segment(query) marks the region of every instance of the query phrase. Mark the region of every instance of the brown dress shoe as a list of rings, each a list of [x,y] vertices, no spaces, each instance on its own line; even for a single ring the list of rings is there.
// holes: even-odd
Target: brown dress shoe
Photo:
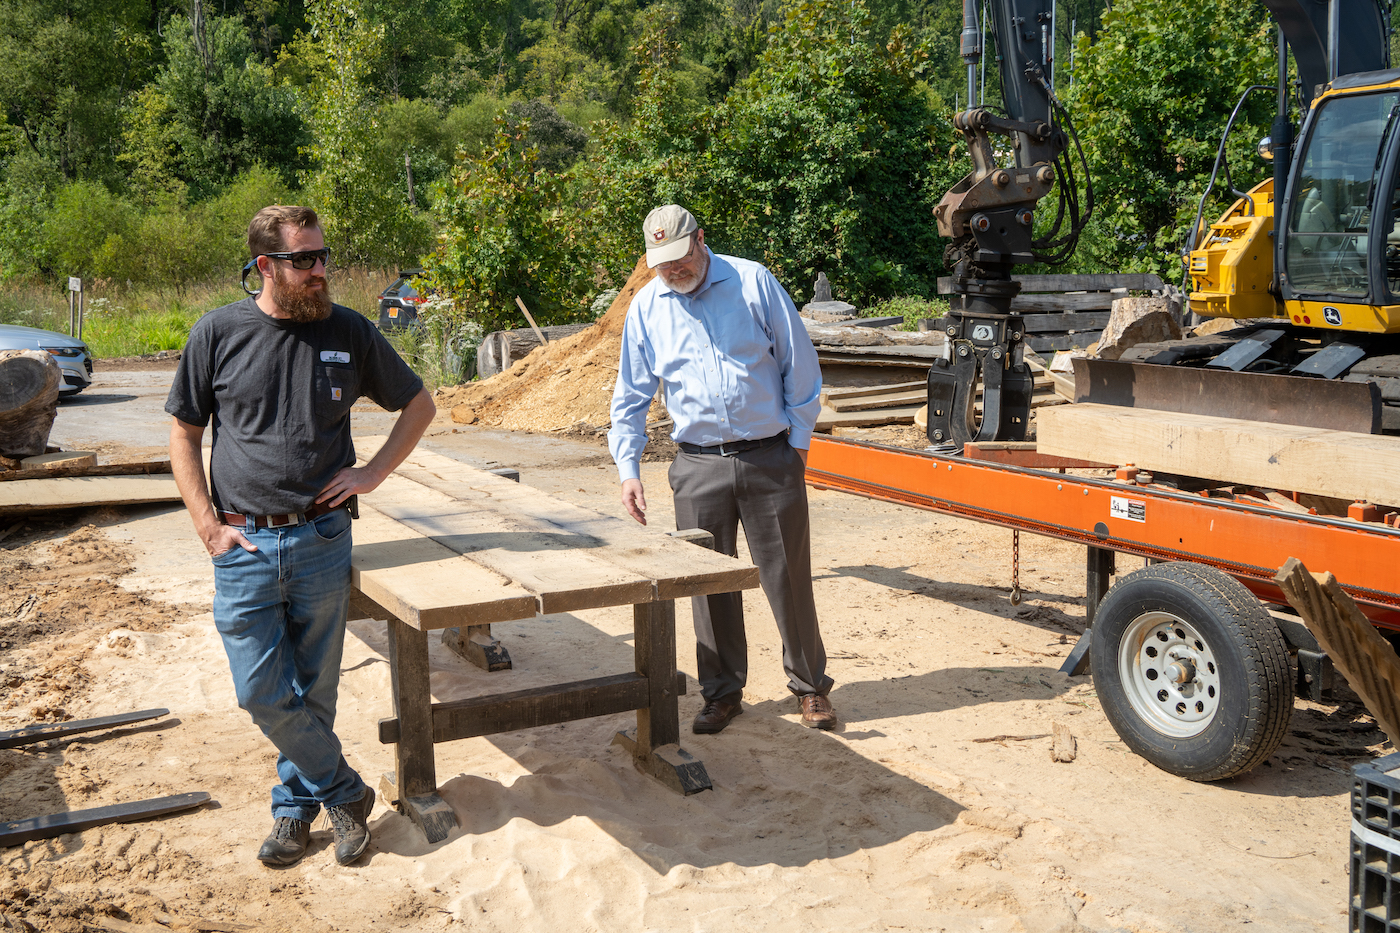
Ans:
[[[731,720],[742,713],[741,701],[728,702],[717,700],[706,701],[703,708],[693,721],[692,726],[692,732],[699,734],[713,734],[721,732]]]
[[[809,694],[800,697],[802,716],[802,724],[807,727],[828,730],[834,729],[837,724],[837,717],[829,700],[825,695]]]

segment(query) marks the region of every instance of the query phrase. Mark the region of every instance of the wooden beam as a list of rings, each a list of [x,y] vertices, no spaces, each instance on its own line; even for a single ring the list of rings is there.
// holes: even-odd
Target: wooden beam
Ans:
[[[18,845],[28,841],[54,837],[112,823],[123,823],[149,819],[197,807],[209,801],[210,795],[204,792],[192,792],[170,796],[88,809],[39,816],[0,824],[0,848]]]
[[[1206,416],[1088,404],[1076,404],[1042,410],[1037,416],[1037,442],[1040,453],[1117,464],[1131,463],[1143,469],[1260,487],[1347,499],[1364,499],[1379,505],[1400,505],[1400,438],[1316,429]]]
[[[633,671],[604,677],[432,704],[432,743],[444,742],[642,709],[651,701],[648,678]],[[379,720],[380,743],[393,744],[401,741],[403,726],[399,717]],[[676,675],[671,690],[684,693],[685,685],[683,675]]]
[[[828,404],[833,400],[846,400],[856,398],[912,391],[925,388],[927,384],[926,380],[914,380],[882,385],[850,387],[836,387],[822,390],[822,404]]]
[[[1296,558],[1289,558],[1275,578],[1290,603],[1303,619],[1319,644],[1363,701],[1393,745],[1400,743],[1400,660],[1391,644],[1375,630],[1331,573],[1313,574]]]
[[[1063,457],[1051,456],[1039,452],[1036,442],[968,442],[964,447],[964,457],[971,460],[999,463],[1032,469],[1101,468],[1112,468],[1114,465]]]
[[[1024,338],[1024,345],[1037,352],[1057,351],[1084,348],[1098,341],[1101,336],[1101,332],[1082,332],[1084,333],[1040,335],[1030,334]]]
[[[1105,291],[1118,288],[1145,291],[1159,290],[1165,287],[1163,281],[1154,274],[1048,274],[1013,276],[1014,280],[1022,284],[1022,292],[1054,292]],[[953,278],[948,276],[938,278],[938,290],[940,294],[951,294],[953,290]]]
[[[14,748],[71,735],[119,727],[162,717],[169,714],[169,709],[159,708],[123,714],[119,714],[90,719],[48,724],[37,724],[10,731],[0,732],[0,749]]]
[[[0,483],[0,515],[39,513],[70,508],[84,508],[107,505],[131,505],[162,502],[180,502],[181,497],[172,474],[158,475],[110,476],[81,476],[40,478]]]

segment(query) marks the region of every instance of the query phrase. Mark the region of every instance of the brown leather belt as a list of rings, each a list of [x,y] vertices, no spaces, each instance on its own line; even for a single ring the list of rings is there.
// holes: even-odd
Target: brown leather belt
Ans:
[[[353,518],[357,514],[356,497],[352,496],[341,504],[333,507],[325,504],[315,503],[304,512],[262,516],[251,516],[255,529],[272,528],[300,525],[340,509],[349,509]],[[224,524],[246,527],[249,516],[222,510],[217,511]]]

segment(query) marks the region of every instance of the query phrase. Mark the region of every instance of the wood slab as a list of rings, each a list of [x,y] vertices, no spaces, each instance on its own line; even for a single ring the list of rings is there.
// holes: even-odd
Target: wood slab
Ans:
[[[92,451],[59,451],[21,458],[21,470],[36,470],[63,467],[95,467],[97,463],[97,453]]]
[[[927,405],[912,405],[853,412],[837,412],[824,405],[813,429],[818,432],[828,432],[834,427],[865,427],[892,424],[915,424],[915,415]]]
[[[423,630],[475,625],[533,617],[539,607],[536,596],[495,572],[477,564],[362,502],[353,530],[352,583],[362,593],[411,627]]]
[[[1144,291],[1162,290],[1164,282],[1156,274],[1140,274],[1118,273],[1114,274],[1049,274],[1013,276],[1014,280],[1021,284],[1023,293],[1048,292],[1103,291],[1120,288]],[[951,294],[953,290],[953,279],[950,275],[938,278],[937,286],[940,294]]]
[[[539,598],[539,611],[543,614],[646,602],[655,598],[653,581],[590,554],[590,540],[558,531],[495,506],[488,497],[471,495],[470,489],[452,497],[395,474],[361,501],[398,522],[522,587]]]
[[[485,502],[519,520],[529,520],[538,531],[572,541],[594,559],[604,561],[623,571],[650,579],[655,585],[657,599],[672,599],[758,587],[758,569],[746,562],[689,545],[658,530],[645,529],[628,519],[611,516],[555,499],[526,484],[515,482],[420,447],[411,453],[395,472],[430,489],[471,502]]]
[[[27,469],[0,470],[0,482],[7,482],[31,479],[43,479],[67,476],[109,476],[167,474],[171,473],[170,460],[157,460],[132,463],[106,464],[91,466],[51,466],[35,469]]]
[[[180,502],[181,497],[172,474],[165,475],[66,477],[39,478],[0,483],[0,515],[39,513],[61,509],[115,505],[130,505],[161,502]]]
[[[1041,410],[1038,415],[1037,443],[1040,453],[1117,464],[1131,463],[1143,469],[1268,488],[1345,499],[1364,499],[1379,505],[1400,505],[1400,438],[1197,415],[1090,404],[1077,404]]]

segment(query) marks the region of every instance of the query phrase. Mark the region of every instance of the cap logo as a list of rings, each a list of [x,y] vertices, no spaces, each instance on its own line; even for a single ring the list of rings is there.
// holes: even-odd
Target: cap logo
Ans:
[[[664,227],[659,227],[654,230],[652,236],[654,241],[658,243],[662,242],[666,237],[666,232]]]

